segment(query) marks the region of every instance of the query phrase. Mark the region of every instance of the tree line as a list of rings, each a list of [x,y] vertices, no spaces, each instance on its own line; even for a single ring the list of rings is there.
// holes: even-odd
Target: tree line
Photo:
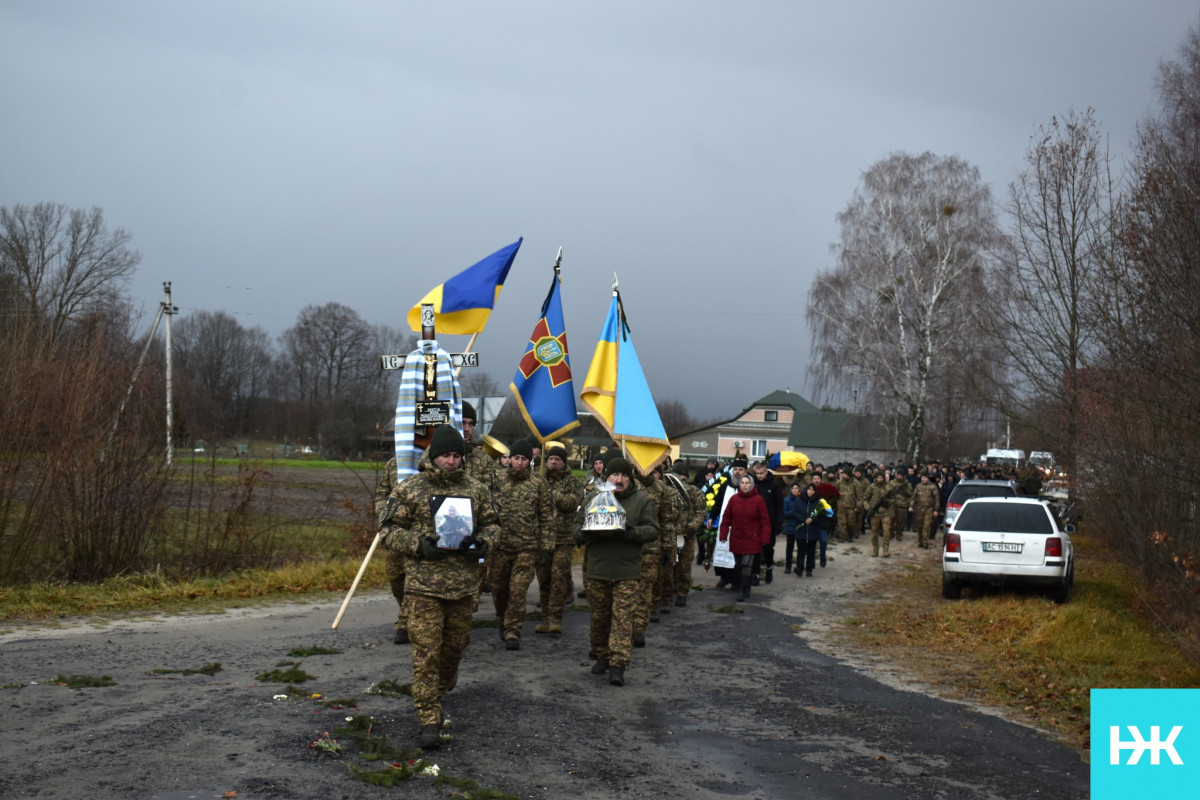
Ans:
[[[1138,126],[1131,162],[1119,171],[1108,151],[1107,138],[1092,109],[1057,116],[1035,130],[1026,152],[1024,168],[998,201],[968,162],[956,156],[895,153],[871,166],[838,219],[841,231],[833,265],[812,283],[806,305],[814,344],[811,374],[823,392],[893,420],[897,445],[911,464],[931,457],[975,459],[979,433],[1008,424],[1018,442],[1055,452],[1092,512],[1096,528],[1141,566],[1149,582],[1156,616],[1181,619],[1193,637],[1200,636],[1196,594],[1200,589],[1198,510],[1200,506],[1200,135],[1200,28],[1192,26],[1174,59],[1159,64],[1156,110]]]

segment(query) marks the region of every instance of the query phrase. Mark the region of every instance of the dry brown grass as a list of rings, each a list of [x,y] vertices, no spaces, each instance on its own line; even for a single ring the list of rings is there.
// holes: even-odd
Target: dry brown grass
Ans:
[[[1047,730],[1086,755],[1089,744],[1089,690],[1093,688],[1192,687],[1200,684],[1200,661],[1192,643],[1176,640],[1155,622],[1145,603],[1145,593],[1128,566],[1093,541],[1076,534],[1076,586],[1070,603],[1060,606],[1035,592],[1016,590],[968,590],[961,601],[945,601],[940,594],[940,550],[934,548],[918,565],[881,575],[864,594],[835,635],[848,644],[902,665],[907,672],[944,695],[1003,709],[1014,718]]]

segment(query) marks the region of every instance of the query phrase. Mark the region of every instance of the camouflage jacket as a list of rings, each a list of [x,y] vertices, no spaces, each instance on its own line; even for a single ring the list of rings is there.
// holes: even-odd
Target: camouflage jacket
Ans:
[[[550,550],[554,548],[553,511],[550,487],[546,479],[535,473],[532,466],[521,472],[511,469],[498,471],[494,498],[500,517],[501,534],[494,546],[499,549],[512,552]]]
[[[938,510],[940,505],[940,492],[936,484],[929,482],[919,484],[915,487],[911,502],[911,507],[915,510],[919,509],[926,510]]]
[[[895,500],[892,504],[892,507],[901,506],[907,508],[913,493],[913,487],[906,477],[902,476],[898,476],[887,484],[889,490],[896,489],[894,496]]]
[[[858,481],[851,476],[843,480],[838,481],[836,485],[840,492],[840,504],[849,509],[853,509],[858,507],[861,501],[863,491],[865,487],[861,487]]]
[[[882,513],[891,509],[894,504],[905,502],[900,496],[900,491],[892,491],[894,487],[888,483],[873,482],[868,488],[860,504],[862,509],[869,515],[874,509],[876,513]]]
[[[651,552],[657,552],[665,548],[674,550],[677,521],[679,517],[679,509],[674,505],[673,490],[666,486],[663,481],[652,477],[646,478],[639,477],[638,482],[642,490],[654,501],[659,531],[659,537],[645,546],[645,550]]]
[[[481,449],[472,444],[467,447],[468,452],[464,454],[464,468],[466,472],[479,480],[487,486],[492,487],[497,466],[496,462]]]
[[[374,509],[375,515],[378,520],[386,505],[388,498],[394,489],[398,481],[396,457],[391,457],[379,475],[374,495]]]
[[[703,525],[708,513],[707,505],[702,490],[693,484],[668,474],[664,479],[664,484],[673,491],[679,494],[682,500],[682,506],[677,523],[677,534],[689,537],[695,534]]]
[[[474,536],[490,545],[500,534],[497,512],[484,485],[461,470],[451,472],[430,468],[407,478],[392,491],[379,518],[383,547],[406,556],[406,576],[405,592],[448,600],[458,599],[475,594],[479,584],[479,552],[461,553],[450,551],[441,559],[427,559],[420,556],[420,539],[435,536],[435,523],[430,500],[437,495],[470,498],[474,527]]]
[[[571,473],[569,469],[558,470],[546,470],[545,479],[549,485],[553,518],[551,525],[554,535],[555,546],[574,544],[576,515],[585,492],[582,482]]]

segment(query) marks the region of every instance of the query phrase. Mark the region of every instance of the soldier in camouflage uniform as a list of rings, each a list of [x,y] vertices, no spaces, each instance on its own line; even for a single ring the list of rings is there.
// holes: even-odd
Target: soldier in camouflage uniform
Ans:
[[[923,549],[929,548],[931,535],[940,513],[940,493],[939,488],[930,478],[929,473],[921,473],[920,481],[913,493],[910,509],[913,515],[918,536],[918,546]]]
[[[431,466],[399,484],[390,495],[379,519],[384,547],[407,557],[405,598],[408,614],[408,630],[412,645],[412,695],[421,730],[420,745],[424,748],[438,748],[441,719],[441,697],[456,684],[458,666],[470,639],[472,613],[476,609],[479,560],[482,550],[499,534],[498,517],[485,487],[461,469],[464,441],[452,426],[443,425],[436,429],[427,451]],[[469,507],[473,522],[473,534],[464,538],[458,551],[442,550],[437,547],[434,501],[439,497],[453,498],[458,508]]]
[[[892,532],[893,518],[892,505],[897,492],[886,481],[886,473],[881,469],[875,473],[874,481],[864,495],[861,505],[866,515],[866,522],[871,532],[872,556],[880,556],[880,540],[882,536],[882,556],[888,558]]]
[[[578,543],[587,545],[590,553],[585,581],[590,610],[590,644],[597,660],[591,668],[592,674],[600,675],[608,672],[610,685],[624,685],[624,672],[630,661],[634,609],[637,605],[643,547],[658,540],[659,532],[654,500],[635,483],[633,466],[624,458],[616,457],[607,462],[605,472],[614,489],[614,494],[626,514],[625,529],[585,530],[587,504],[599,492],[594,492],[584,499],[576,519]]]
[[[894,538],[898,541],[902,540],[905,524],[905,519],[912,494],[913,486],[906,476],[906,470],[902,467],[897,467],[888,485],[889,489],[895,489],[892,505],[893,523],[893,530]]]
[[[521,632],[526,614],[526,596],[534,578],[537,564],[552,564],[554,547],[553,516],[550,487],[546,480],[531,470],[532,448],[527,440],[520,440],[511,447],[509,469],[498,476],[496,490],[493,497],[499,512],[501,533],[489,550],[489,576],[493,601],[501,627],[500,635],[508,650],[519,650]]]
[[[862,504],[862,500],[865,496],[867,491],[871,485],[871,481],[866,478],[864,469],[861,465],[855,467],[852,471],[853,482],[857,485],[857,495],[859,499],[859,503],[854,510],[854,518],[852,530],[854,539],[864,534],[864,508]]]
[[[703,527],[708,511],[703,491],[688,479],[687,466],[681,461],[677,461],[672,468],[673,477],[667,476],[677,489],[681,484],[687,496],[686,507],[679,521],[678,530],[684,544],[679,548],[673,576],[674,594],[674,604],[678,607],[685,607],[691,586],[691,568],[696,555],[697,534]]]
[[[400,552],[387,551],[385,561],[385,573],[388,579],[392,593],[398,604],[399,610],[394,629],[393,640],[395,644],[407,644],[409,640],[407,628],[407,618],[404,602],[405,574],[404,556]],[[388,499],[398,482],[396,459],[393,455],[387,462],[378,479],[374,497],[374,508],[376,519],[380,518]]]
[[[836,538],[841,541],[848,542],[852,541],[855,533],[854,524],[856,516],[855,511],[859,507],[860,497],[858,484],[846,469],[840,469],[836,483],[840,496],[837,523]]]
[[[549,448],[546,455],[546,480],[549,484],[552,510],[552,527],[554,534],[554,549],[551,563],[536,567],[543,614],[542,623],[534,630],[539,633],[558,634],[562,632],[563,609],[573,593],[571,572],[575,543],[575,523],[579,505],[584,495],[583,483],[572,474],[566,463],[566,451],[560,444]]]
[[[660,552],[658,573],[651,610],[657,609],[659,615],[670,613],[670,609],[674,594],[674,577],[679,548],[678,543],[682,533],[682,526],[688,506],[686,493],[677,487],[667,476],[661,463],[652,470],[652,476],[655,483],[661,487],[661,504],[670,505],[669,515],[659,513],[661,533],[659,542]]]
[[[655,503],[659,535],[656,540],[645,545],[642,551],[641,574],[641,585],[639,589],[639,602],[635,608],[632,636],[632,642],[635,647],[644,647],[646,642],[645,635],[649,621],[658,622],[658,603],[659,575],[666,555],[663,551],[664,539],[670,537],[670,548],[672,556],[674,551],[674,536],[670,533],[676,513],[666,486],[652,474],[638,475],[636,480],[641,484],[641,488]]]

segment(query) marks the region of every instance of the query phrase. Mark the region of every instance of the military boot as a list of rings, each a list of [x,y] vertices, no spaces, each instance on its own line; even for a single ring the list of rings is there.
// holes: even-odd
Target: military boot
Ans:
[[[440,726],[436,723],[431,723],[422,726],[419,735],[419,746],[423,749],[438,749],[440,746]]]
[[[609,672],[609,684],[616,686],[624,686],[623,669],[617,668],[612,668]]]

